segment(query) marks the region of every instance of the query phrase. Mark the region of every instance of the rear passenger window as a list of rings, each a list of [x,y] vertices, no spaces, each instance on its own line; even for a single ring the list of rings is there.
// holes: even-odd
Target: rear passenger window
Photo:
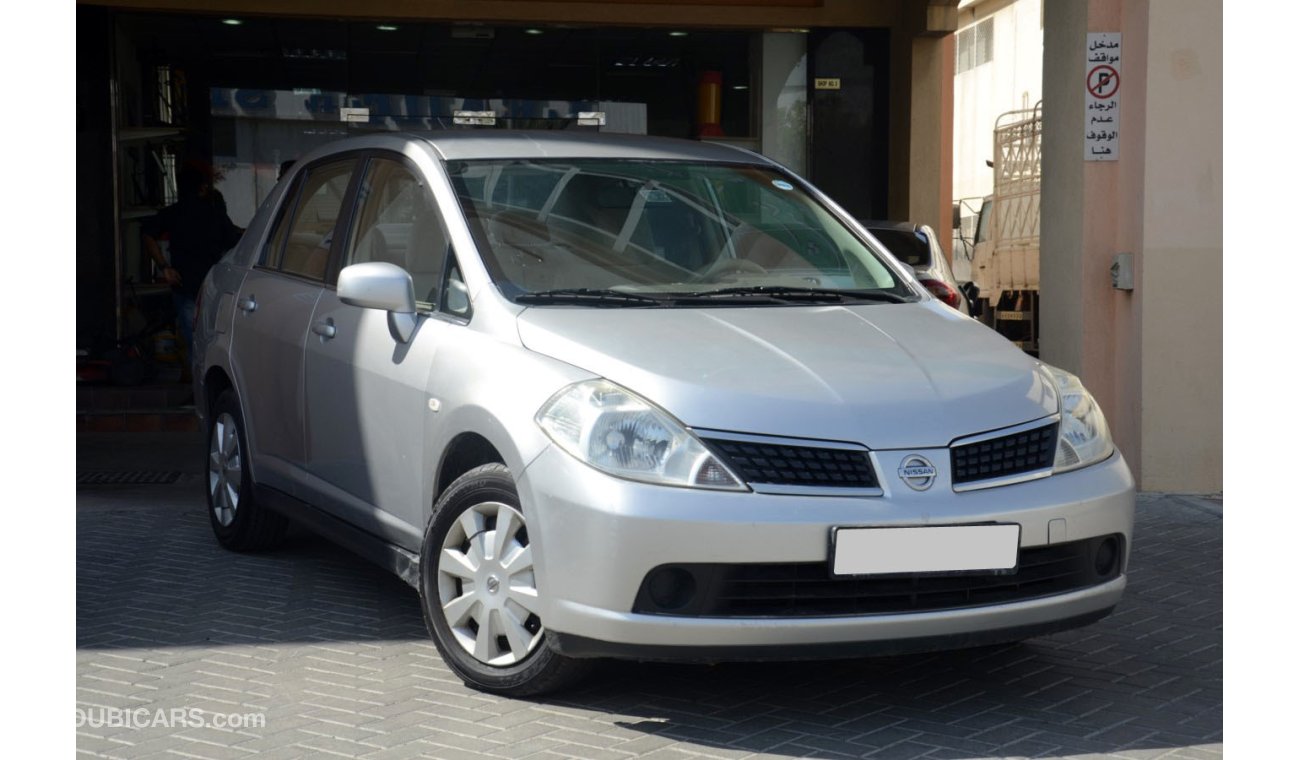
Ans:
[[[359,193],[359,213],[351,239],[351,249],[346,259],[348,264],[375,261],[392,263],[405,269],[411,276],[418,305],[430,309],[436,307],[448,248],[448,237],[440,221],[432,194],[410,169],[394,160],[376,159],[371,161]]]
[[[311,168],[303,184],[292,222],[288,226],[280,266],[281,271],[323,281],[328,266],[329,254],[350,180],[355,167],[354,159]],[[281,235],[277,229],[276,238]]]

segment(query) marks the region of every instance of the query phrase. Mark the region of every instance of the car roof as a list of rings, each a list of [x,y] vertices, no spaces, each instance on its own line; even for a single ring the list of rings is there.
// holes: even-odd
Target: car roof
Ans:
[[[431,132],[408,133],[427,142],[446,160],[510,158],[531,159],[560,158],[607,158],[711,161],[734,163],[767,164],[766,159],[728,145],[673,138],[563,130],[448,130]]]

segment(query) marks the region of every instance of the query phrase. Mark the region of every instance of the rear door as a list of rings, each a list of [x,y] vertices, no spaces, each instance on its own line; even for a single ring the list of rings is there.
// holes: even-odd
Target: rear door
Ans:
[[[287,193],[257,266],[243,280],[238,297],[232,337],[233,365],[247,427],[254,469],[259,483],[294,495],[304,460],[303,352],[311,316],[323,289],[330,256],[357,159],[327,160],[308,168],[295,180],[295,188]]]
[[[429,402],[439,394],[428,383],[438,347],[453,330],[463,330],[467,315],[452,315],[442,306],[452,253],[445,225],[420,169],[395,154],[372,154],[359,185],[354,223],[343,247],[341,266],[379,260],[403,267],[412,277],[420,318],[410,342],[402,343],[390,334],[386,312],[343,304],[332,286],[324,290],[316,305],[306,343],[305,368],[307,482],[311,502],[387,541],[418,552],[432,473],[426,471],[424,452],[433,420]]]

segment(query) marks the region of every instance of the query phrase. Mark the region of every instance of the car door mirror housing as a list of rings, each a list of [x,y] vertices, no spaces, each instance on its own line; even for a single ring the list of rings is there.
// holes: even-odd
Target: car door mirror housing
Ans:
[[[340,300],[348,304],[364,308],[370,308],[399,313],[414,313],[416,309],[412,278],[405,270],[394,264],[383,262],[366,262],[345,267],[339,274],[337,289]]]
[[[402,267],[386,262],[365,262],[345,267],[339,274],[337,289],[339,300],[350,305],[387,311],[390,331],[396,340],[406,343],[410,340],[416,325],[416,306],[412,277]]]

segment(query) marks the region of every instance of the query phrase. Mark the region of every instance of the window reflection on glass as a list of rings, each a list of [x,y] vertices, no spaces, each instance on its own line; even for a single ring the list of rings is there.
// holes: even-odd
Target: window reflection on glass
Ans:
[[[396,161],[380,159],[371,162],[360,192],[360,215],[353,234],[348,263],[378,261],[391,263],[403,268],[411,275],[417,304],[424,308],[433,308],[437,303],[448,240],[438,216],[432,195],[408,168]]]
[[[806,34],[766,33],[762,35],[763,55],[762,153],[802,176],[807,176],[807,77]]]
[[[646,293],[697,293],[735,285],[769,287],[813,287],[843,290],[889,290],[903,296],[909,293],[867,245],[785,175],[767,167],[674,161],[558,160],[452,161],[447,169],[486,265],[506,297],[558,289],[594,289]]]

